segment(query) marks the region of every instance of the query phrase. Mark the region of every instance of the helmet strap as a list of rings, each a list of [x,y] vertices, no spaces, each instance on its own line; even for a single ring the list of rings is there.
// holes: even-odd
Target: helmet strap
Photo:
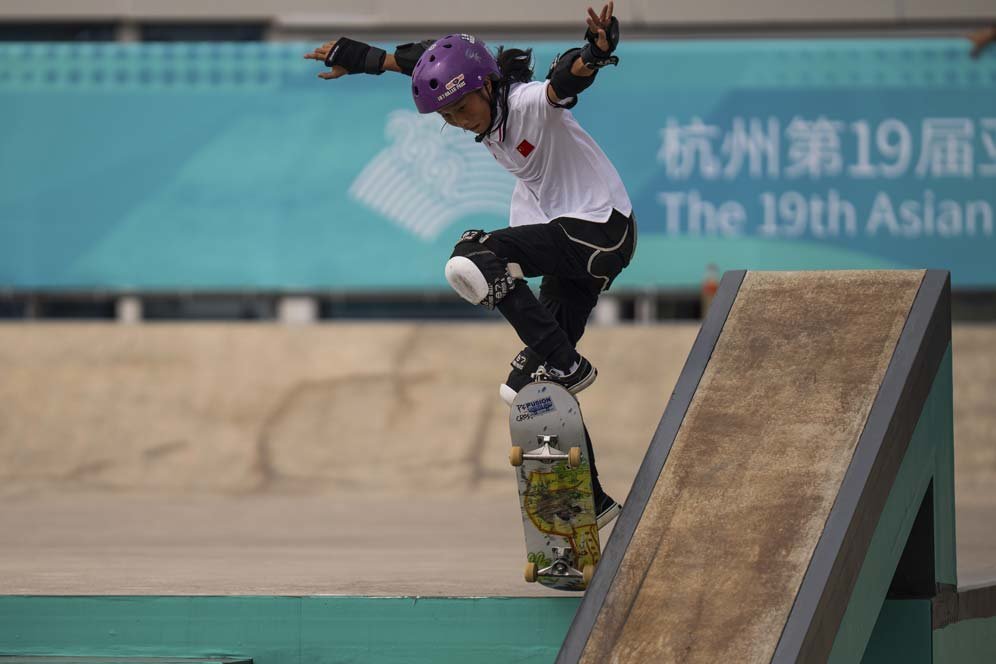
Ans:
[[[489,98],[490,112],[491,114],[490,123],[487,129],[475,137],[476,142],[481,142],[497,128],[496,125],[498,117],[498,104],[499,96],[502,96],[503,102],[501,125],[505,124],[505,116],[507,113],[508,83],[504,80],[491,78],[492,83]]]

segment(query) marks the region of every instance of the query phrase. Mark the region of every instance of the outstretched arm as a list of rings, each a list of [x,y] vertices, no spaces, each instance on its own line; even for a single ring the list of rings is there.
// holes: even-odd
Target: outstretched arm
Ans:
[[[587,19],[588,29],[585,35],[587,43],[584,47],[572,49],[559,56],[554,62],[547,76],[551,82],[547,89],[548,98],[553,104],[571,109],[577,102],[577,95],[591,85],[598,70],[605,66],[618,64],[618,57],[612,55],[619,41],[619,22],[613,15],[614,2],[610,1],[597,15],[589,6]]]
[[[399,45],[393,54],[367,44],[343,37],[339,39],[330,41],[316,48],[313,52],[305,54],[303,58],[321,61],[331,69],[317,74],[321,78],[327,80],[335,79],[350,74],[359,74],[363,73],[379,75],[386,71],[398,72],[410,76],[419,57],[433,42],[432,40]]]

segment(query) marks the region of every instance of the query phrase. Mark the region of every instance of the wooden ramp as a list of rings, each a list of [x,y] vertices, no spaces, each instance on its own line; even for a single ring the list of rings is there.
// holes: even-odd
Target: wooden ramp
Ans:
[[[931,598],[956,586],[952,448],[949,275],[934,271],[857,271],[845,272],[728,273],[672,395],[593,582],[580,607],[557,662],[860,662],[886,597]]]

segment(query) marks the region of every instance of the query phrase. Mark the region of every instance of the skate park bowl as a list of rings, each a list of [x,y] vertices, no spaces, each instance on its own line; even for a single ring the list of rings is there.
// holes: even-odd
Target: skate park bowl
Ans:
[[[988,662],[996,656],[996,585],[984,456],[957,452],[976,461],[958,476],[968,489],[955,512],[954,380],[958,347],[971,351],[973,331],[951,335],[949,274],[937,271],[727,272],[702,327],[593,329],[585,342],[615,366],[583,398],[607,489],[627,499],[586,595],[545,592],[519,579],[522,536],[511,469],[503,465],[508,419],[496,402],[493,375],[445,358],[454,345],[511,358],[515,341],[484,326],[345,326],[289,331],[234,327],[193,330],[186,326],[143,330],[76,324],[56,337],[42,326],[0,328],[9,405],[32,415],[0,426],[4,506],[0,513],[0,662],[636,662]],[[336,377],[319,367],[338,366],[335,339],[358,358]],[[631,352],[655,347],[661,355],[688,354],[683,365]],[[279,385],[265,346],[295,379]],[[66,413],[72,426],[46,431],[56,412]]]

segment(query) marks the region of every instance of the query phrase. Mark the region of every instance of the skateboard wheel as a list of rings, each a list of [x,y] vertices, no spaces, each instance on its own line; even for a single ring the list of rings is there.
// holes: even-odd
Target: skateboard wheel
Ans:
[[[569,451],[568,465],[572,468],[578,468],[581,464],[581,451],[580,447],[571,447]]]
[[[584,584],[587,589],[594,575],[595,567],[592,563],[584,566],[583,573]]]
[[[517,467],[522,465],[523,461],[523,449],[518,446],[513,446],[510,451],[509,458],[511,465]]]
[[[537,574],[538,571],[537,564],[533,562],[528,562],[525,567],[524,574],[525,581],[531,583],[535,583],[538,577]]]

